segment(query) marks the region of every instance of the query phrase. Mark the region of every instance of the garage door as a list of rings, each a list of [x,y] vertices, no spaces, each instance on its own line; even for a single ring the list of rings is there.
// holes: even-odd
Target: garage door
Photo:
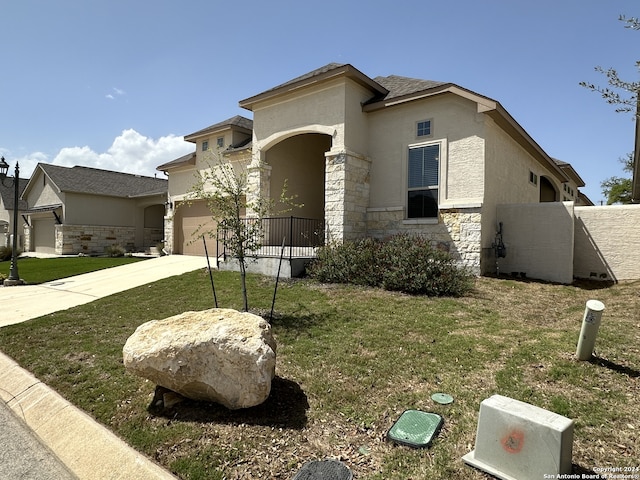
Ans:
[[[211,214],[208,209],[204,201],[195,201],[190,205],[180,204],[177,210],[174,225],[175,244],[177,249],[176,253],[187,255],[196,255],[205,256],[204,245],[202,239],[202,232],[209,231],[215,229],[216,222],[211,218]],[[216,243],[214,238],[210,238],[206,235],[207,248],[210,257],[215,257],[216,253]],[[200,232],[198,237],[194,236],[198,230]],[[204,227],[200,230],[197,229],[204,224]]]
[[[41,218],[33,220],[33,232],[35,252],[42,253],[55,254],[55,218]]]

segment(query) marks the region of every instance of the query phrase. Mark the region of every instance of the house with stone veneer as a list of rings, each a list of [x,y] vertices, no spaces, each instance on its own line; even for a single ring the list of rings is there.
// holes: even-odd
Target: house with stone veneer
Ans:
[[[168,180],[157,178],[123,173],[81,166],[68,167],[39,163],[34,170],[22,194],[22,198],[29,207],[24,213],[27,223],[25,230],[25,251],[59,255],[68,254],[103,254],[107,247],[117,245],[129,251],[144,251],[162,241],[164,233],[164,219]]]
[[[367,236],[380,238],[399,233],[421,234],[480,275],[496,270],[495,245],[499,230],[498,205],[561,202],[589,205],[590,201],[578,190],[585,184],[569,163],[552,159],[498,101],[452,83],[393,76],[369,77],[349,64],[330,64],[239,102],[240,106],[253,113],[253,120],[238,116],[184,137],[197,146],[194,153],[157,167],[169,175],[169,205],[174,208],[184,201],[197,173],[206,168],[213,147],[221,149],[230,160],[245,165],[249,179],[248,198],[255,198],[258,192],[267,196],[279,194],[286,179],[289,192],[303,205],[292,214],[298,217],[324,220],[326,242],[350,240]],[[169,211],[165,225],[167,246],[173,253],[203,253],[199,251],[188,252],[185,243],[193,226],[210,220],[202,203],[191,211]]]

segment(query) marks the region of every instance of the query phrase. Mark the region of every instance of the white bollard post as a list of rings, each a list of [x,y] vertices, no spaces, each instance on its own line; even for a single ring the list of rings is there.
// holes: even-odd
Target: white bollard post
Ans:
[[[586,304],[581,330],[576,352],[576,356],[578,360],[589,360],[591,357],[594,349],[596,338],[601,321],[602,313],[605,308],[604,304],[597,300],[589,300]]]

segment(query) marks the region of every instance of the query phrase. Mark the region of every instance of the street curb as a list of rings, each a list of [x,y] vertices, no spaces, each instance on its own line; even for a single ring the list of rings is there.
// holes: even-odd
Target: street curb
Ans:
[[[20,366],[11,358],[0,352],[0,397],[15,414],[24,421],[37,436],[56,456],[60,461],[80,479],[93,480],[97,478],[104,480],[176,480],[176,477],[131,447],[105,427],[97,422],[86,413],[71,404],[56,392]]]

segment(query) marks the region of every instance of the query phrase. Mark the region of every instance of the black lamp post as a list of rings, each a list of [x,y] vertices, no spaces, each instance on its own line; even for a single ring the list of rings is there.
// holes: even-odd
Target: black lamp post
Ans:
[[[18,235],[17,231],[18,225],[18,210],[19,206],[18,202],[19,198],[19,165],[16,161],[15,172],[13,179],[14,191],[13,223],[12,253],[10,271],[9,277],[4,282],[4,286],[20,285],[24,283],[20,278],[18,273],[17,256],[18,245],[17,241]],[[4,183],[10,166],[5,161],[4,157],[0,157],[0,180],[4,186]]]

